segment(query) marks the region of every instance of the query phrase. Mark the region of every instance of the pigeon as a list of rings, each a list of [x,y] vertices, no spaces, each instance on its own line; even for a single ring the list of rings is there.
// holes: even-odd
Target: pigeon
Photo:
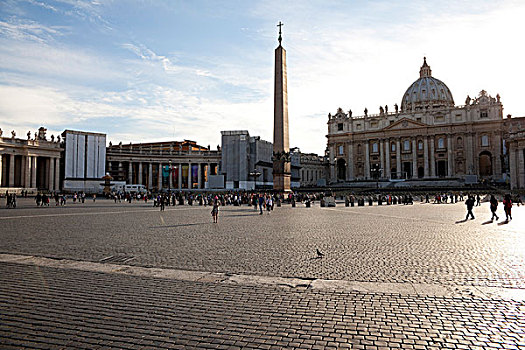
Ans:
[[[320,249],[316,249],[318,259],[319,258],[321,258],[325,255],[320,251],[318,250]]]

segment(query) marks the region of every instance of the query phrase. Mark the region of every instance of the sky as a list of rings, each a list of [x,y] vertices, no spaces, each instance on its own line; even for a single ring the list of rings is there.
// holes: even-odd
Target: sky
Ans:
[[[492,96],[500,93],[505,115],[524,116],[523,92],[525,47],[522,42],[525,31],[521,23],[525,17],[525,0],[436,1],[418,0],[405,1],[323,0],[282,1],[130,0],[1,0],[0,5],[0,127],[6,136],[14,129],[20,138],[44,125],[55,136],[66,129],[107,133],[107,142],[117,143],[191,140],[213,149],[220,144],[222,130],[248,130],[251,135],[270,141],[273,137],[273,95],[274,51],[277,46],[278,22],[283,21],[283,46],[287,52],[290,144],[304,152],[325,153],[328,113],[335,113],[338,107],[362,116],[365,106],[370,113],[379,113],[379,106],[399,104],[406,89],[417,79],[425,55],[434,76],[447,84],[457,105],[463,105],[467,96],[476,97],[483,88]]]

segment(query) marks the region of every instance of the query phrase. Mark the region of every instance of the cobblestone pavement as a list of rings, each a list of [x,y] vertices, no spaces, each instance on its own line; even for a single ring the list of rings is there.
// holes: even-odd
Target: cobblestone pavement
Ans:
[[[386,282],[404,282],[525,288],[525,207],[514,207],[514,219],[507,224],[500,222],[486,223],[490,217],[488,203],[474,209],[476,220],[455,223],[465,217],[466,212],[464,203],[439,205],[427,204],[346,208],[342,205],[335,208],[278,208],[269,215],[259,215],[248,207],[225,207],[221,211],[219,224],[212,224],[209,208],[188,206],[168,208],[164,213],[144,204],[118,205],[100,201],[62,208],[34,208],[11,210],[0,210],[0,223],[3,231],[0,243],[0,252],[94,261],[112,256],[132,259],[128,264],[193,270],[307,278],[315,278]],[[326,254],[325,259],[314,259],[316,247]]]
[[[114,348],[127,349],[150,348],[215,348],[230,349],[253,348],[275,348],[334,349],[339,348],[372,349],[525,349],[525,303],[475,298],[446,298],[376,293],[350,293],[303,290],[290,290],[276,287],[232,286],[222,284],[176,281],[25,266],[13,264],[0,264],[0,335],[3,348]]]
[[[348,281],[387,285],[431,284],[456,289],[472,286],[488,286],[503,289],[525,289],[525,207],[513,208],[514,221],[488,223],[490,216],[487,204],[475,208],[476,220],[462,221],[466,213],[464,203],[433,205],[315,208],[278,208],[269,215],[258,215],[248,207],[227,207],[221,209],[219,225],[211,223],[210,209],[202,207],[168,207],[164,213],[144,204],[116,204],[105,201],[57,208],[35,208],[23,198],[16,210],[0,209],[0,253],[31,255],[96,263],[102,267],[107,263],[137,266],[234,274]],[[0,265],[0,348],[271,348],[440,349],[525,349],[525,305],[523,301],[467,295],[448,297],[431,292],[391,293],[380,289],[364,291],[317,289],[302,285],[286,286],[159,278],[111,273],[23,264],[3,261]],[[315,259],[316,247],[325,253],[325,258]]]

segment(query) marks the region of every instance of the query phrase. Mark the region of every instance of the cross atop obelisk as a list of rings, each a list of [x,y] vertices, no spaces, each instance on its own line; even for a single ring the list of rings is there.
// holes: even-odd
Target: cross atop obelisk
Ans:
[[[273,189],[280,192],[285,192],[290,191],[291,171],[289,144],[288,108],[287,89],[287,79],[286,50],[281,46],[282,36],[282,31],[281,29],[283,24],[279,21],[279,38],[278,36],[279,45],[275,50],[275,63],[274,108],[274,129],[273,152]]]
[[[278,39],[279,43],[279,46],[281,46],[282,36],[282,27],[284,24],[280,21],[278,25],[276,26],[279,27],[279,35]]]

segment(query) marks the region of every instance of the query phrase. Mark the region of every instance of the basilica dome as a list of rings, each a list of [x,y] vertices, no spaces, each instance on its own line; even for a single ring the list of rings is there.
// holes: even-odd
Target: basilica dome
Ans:
[[[401,111],[420,110],[426,108],[454,107],[454,101],[450,89],[440,80],[433,77],[432,78],[430,66],[426,63],[426,56],[420,70],[420,78],[413,83],[407,90],[403,96],[402,100]]]

